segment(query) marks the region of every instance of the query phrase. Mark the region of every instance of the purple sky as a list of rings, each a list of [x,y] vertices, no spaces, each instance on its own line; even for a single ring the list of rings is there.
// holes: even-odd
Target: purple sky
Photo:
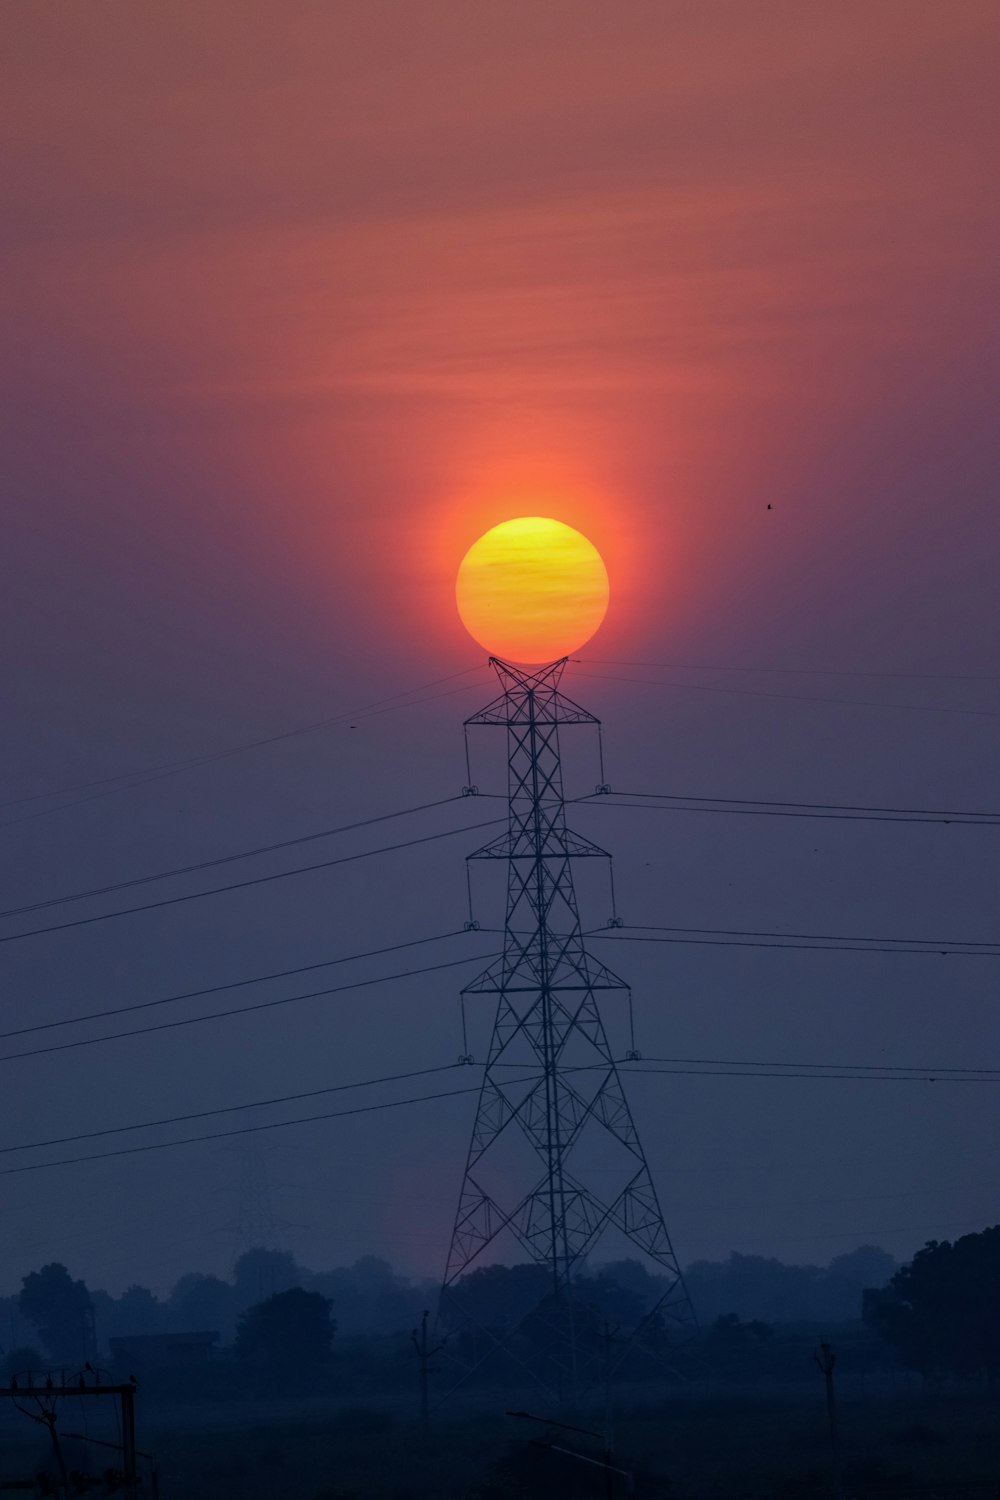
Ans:
[[[5,72],[0,369],[3,397],[5,801],[199,755],[337,715],[478,663],[453,607],[453,572],[471,540],[509,515],[549,513],[585,531],[608,561],[612,610],[566,686],[603,718],[610,781],[643,791],[997,810],[998,644],[996,85],[1000,23],[994,3],[645,3],[201,3],[142,9],[108,0],[99,7],[17,6],[0,17]],[[895,1252],[996,1220],[994,1087],[637,1077],[634,1103],[681,1261],[739,1249],[819,1261],[871,1238]],[[460,720],[493,693],[485,667],[454,694],[106,793],[8,802],[1,898],[4,909],[446,796],[465,781]],[[615,851],[620,909],[634,922],[977,939],[1000,937],[997,830],[635,813],[580,810],[580,829]],[[0,947],[6,1030],[449,930],[462,922],[468,835],[348,868]],[[996,961],[635,946],[613,956],[634,985],[642,1048],[657,1055],[1000,1067]],[[4,1145],[317,1088],[454,1059],[461,970],[248,1018],[3,1064]],[[229,1264],[238,1165],[218,1144],[1,1179],[0,1292],[47,1258],[112,1289]],[[323,1266],[372,1250],[429,1275],[442,1266],[473,1106],[464,1098],[284,1132],[269,1162],[289,1248]],[[466,804],[313,847],[317,859],[474,820]],[[918,674],[872,678],[692,671],[689,665]],[[575,787],[594,783],[590,744],[569,744]],[[500,916],[501,891],[482,886],[483,922]]]

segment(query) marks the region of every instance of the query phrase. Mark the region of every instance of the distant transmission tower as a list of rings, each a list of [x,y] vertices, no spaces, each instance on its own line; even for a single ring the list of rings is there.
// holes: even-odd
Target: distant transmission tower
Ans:
[[[603,1359],[599,1323],[575,1286],[586,1259],[607,1232],[644,1253],[648,1269],[660,1275],[662,1294],[646,1320],[665,1337],[667,1324],[694,1330],[695,1320],[599,1009],[601,991],[627,992],[628,986],[586,951],[576,897],[572,861],[607,854],[567,828],[559,739],[562,725],[599,725],[599,720],[557,691],[566,660],[528,671],[491,657],[503,692],[466,724],[507,729],[509,819],[506,831],[468,858],[507,862],[507,902],[503,953],[462,992],[464,996],[497,995],[497,1007],[442,1291],[442,1319],[464,1329],[465,1363],[472,1369],[503,1351],[550,1390],[569,1400],[590,1386]],[[463,1313],[462,1277],[490,1261],[490,1248],[503,1235],[548,1273],[532,1305],[501,1331]]]
[[[248,1133],[239,1140],[238,1204],[237,1221],[231,1227],[234,1232],[233,1263],[244,1253],[257,1249],[276,1251],[282,1248],[279,1230],[286,1226],[278,1224],[274,1209],[267,1162],[263,1145],[256,1133]]]

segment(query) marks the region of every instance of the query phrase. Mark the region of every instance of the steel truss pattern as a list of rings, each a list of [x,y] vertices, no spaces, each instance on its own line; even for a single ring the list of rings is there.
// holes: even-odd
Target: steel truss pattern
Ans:
[[[645,1321],[663,1333],[666,1324],[694,1329],[695,1320],[598,1005],[601,992],[629,993],[626,983],[586,951],[572,869],[576,858],[609,858],[604,850],[567,828],[559,733],[563,726],[599,726],[599,720],[558,691],[566,660],[528,670],[491,658],[503,691],[466,725],[506,728],[509,813],[507,831],[468,857],[472,861],[501,860],[507,863],[507,897],[503,952],[463,992],[463,998],[495,994],[497,1006],[442,1290],[442,1318],[453,1326],[480,1324],[466,1352],[473,1367],[502,1350],[548,1387],[564,1397],[581,1393],[600,1358],[592,1320],[576,1286],[588,1257],[608,1230],[643,1253],[663,1293]],[[487,1250],[502,1236],[513,1238],[527,1259],[547,1269],[547,1278],[531,1306],[498,1333],[463,1309],[461,1279],[490,1260]]]

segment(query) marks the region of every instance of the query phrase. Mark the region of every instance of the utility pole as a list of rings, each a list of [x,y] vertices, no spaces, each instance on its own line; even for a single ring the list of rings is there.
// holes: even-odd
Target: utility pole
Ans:
[[[124,1500],[137,1500],[138,1484],[135,1415],[135,1383],[114,1384],[104,1379],[104,1372],[89,1368],[69,1376],[64,1372],[23,1372],[12,1376],[8,1387],[0,1389],[0,1398],[9,1398],[22,1414],[45,1427],[49,1434],[64,1494],[69,1495],[69,1481],[62,1452],[57,1424],[59,1403],[67,1399],[112,1397],[118,1399],[121,1428],[121,1444],[117,1449],[122,1455],[122,1479]]]
[[[834,1489],[836,1500],[840,1500],[843,1490],[834,1373],[836,1362],[836,1354],[832,1345],[826,1341],[822,1341],[814,1358],[817,1365],[824,1377],[832,1464],[834,1479]]]
[[[528,670],[491,657],[502,692],[466,725],[500,727],[507,735],[508,814],[506,831],[468,857],[474,861],[501,861],[507,868],[507,903],[502,954],[463,991],[463,997],[496,996],[496,1010],[442,1289],[441,1316],[453,1328],[463,1320],[459,1283],[501,1235],[548,1272],[548,1293],[502,1335],[482,1327],[486,1353],[467,1362],[467,1371],[501,1349],[561,1400],[572,1400],[601,1373],[600,1332],[573,1288],[587,1257],[609,1229],[645,1254],[667,1285],[656,1311],[691,1332],[697,1325],[597,1003],[602,992],[628,999],[628,985],[587,952],[575,891],[573,861],[610,856],[567,826],[559,732],[567,726],[599,726],[599,720],[558,691],[566,660]]]
[[[612,1350],[617,1334],[617,1329],[613,1329],[606,1320],[603,1329],[605,1402],[605,1458],[609,1467],[606,1471],[606,1492],[608,1497],[613,1496],[613,1482],[611,1478],[610,1466],[614,1447],[614,1426],[612,1392],[614,1368],[612,1358]]]
[[[118,1387],[121,1410],[123,1465],[125,1480],[125,1493],[130,1498],[136,1495],[137,1477],[136,1454],[135,1397],[135,1385],[129,1384]]]
[[[411,1331],[411,1339],[418,1359],[419,1381],[419,1406],[421,1430],[425,1441],[429,1434],[429,1378],[432,1371],[430,1364],[431,1359],[443,1350],[447,1341],[447,1335],[439,1343],[430,1348],[428,1332],[429,1311],[425,1310],[422,1315],[419,1333],[416,1329]]]

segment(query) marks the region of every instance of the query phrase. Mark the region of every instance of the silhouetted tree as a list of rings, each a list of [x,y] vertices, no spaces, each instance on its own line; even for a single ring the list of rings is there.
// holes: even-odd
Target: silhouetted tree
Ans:
[[[448,1293],[442,1305],[450,1322],[460,1322],[462,1318],[470,1318],[483,1327],[499,1331],[509,1328],[545,1298],[551,1290],[551,1275],[547,1267],[532,1262],[512,1266],[496,1265],[482,1267],[464,1276]]]
[[[554,1295],[549,1266],[531,1262],[507,1266],[500,1264],[477,1268],[448,1290],[442,1301],[442,1315],[450,1331],[452,1351],[475,1365],[495,1338],[505,1340],[503,1352],[483,1378],[492,1378],[504,1362],[517,1361],[549,1379],[572,1339],[577,1359],[593,1367],[604,1359],[606,1327],[633,1329],[648,1311],[648,1300],[601,1271],[597,1276],[581,1276]]]
[[[86,1357],[86,1318],[93,1306],[89,1291],[82,1280],[73,1281],[66,1267],[59,1263],[50,1263],[37,1272],[31,1273],[23,1279],[19,1302],[20,1311],[35,1327],[52,1361],[83,1361]]]
[[[908,1265],[896,1272],[885,1290],[866,1293],[865,1316],[908,1365],[926,1375],[986,1376],[992,1389],[1000,1379],[1000,1225],[948,1242],[929,1242]]]
[[[198,1273],[187,1273],[179,1279],[171,1292],[166,1305],[166,1318],[172,1328],[183,1331],[218,1330],[226,1340],[235,1332],[237,1311],[233,1286],[215,1276]]]
[[[115,1299],[109,1312],[111,1322],[105,1331],[110,1334],[134,1335],[159,1332],[163,1325],[163,1306],[148,1288],[138,1285],[130,1285],[119,1298]]]
[[[35,1349],[27,1346],[13,1349],[5,1355],[0,1365],[0,1384],[8,1385],[11,1378],[30,1371],[40,1371],[45,1365],[44,1357]]]
[[[239,1257],[234,1266],[233,1273],[237,1305],[241,1308],[252,1306],[267,1298],[303,1285],[310,1275],[300,1267],[289,1252],[258,1247],[247,1251]]]
[[[651,1271],[647,1265],[633,1258],[627,1258],[604,1263],[596,1269],[596,1274],[607,1277],[621,1287],[633,1293],[640,1298],[647,1307],[657,1303],[670,1283],[668,1279]]]
[[[650,1299],[641,1295],[633,1288],[624,1286],[607,1271],[606,1267],[597,1275],[592,1277],[580,1276],[574,1283],[574,1292],[577,1298],[594,1309],[599,1317],[622,1328],[631,1328],[638,1324],[650,1307]]]
[[[235,1348],[237,1357],[248,1365],[282,1378],[289,1378],[301,1373],[313,1373],[327,1361],[330,1355],[335,1326],[331,1313],[332,1302],[318,1293],[295,1288],[270,1297],[247,1310],[239,1320]]]
[[[826,1268],[822,1293],[825,1316],[847,1319],[856,1319],[862,1317],[864,1293],[868,1288],[884,1287],[898,1268],[898,1262],[878,1246],[864,1245],[854,1250],[834,1257]]]
[[[694,1262],[684,1274],[689,1293],[701,1319],[707,1321],[728,1313],[736,1313],[742,1318],[755,1318],[770,1322],[784,1322],[801,1320],[816,1316],[823,1277],[822,1268],[815,1266],[791,1266],[776,1259],[732,1253],[725,1262]]]
[[[823,1320],[848,1321],[862,1318],[862,1299],[865,1289],[874,1285],[884,1285],[896,1267],[896,1262],[878,1247],[864,1246],[833,1259],[827,1267],[787,1264],[776,1259],[734,1253],[722,1262],[695,1262],[684,1272],[688,1290],[700,1318],[706,1323],[726,1313],[737,1313],[740,1318],[777,1323]]]
[[[331,1298],[338,1309],[338,1331],[345,1335],[361,1333],[389,1333],[412,1327],[424,1308],[436,1301],[438,1284],[415,1285],[398,1275],[389,1263],[378,1257],[366,1255],[349,1266],[311,1275],[305,1285]]]
[[[34,1331],[26,1319],[20,1306],[19,1291],[9,1296],[0,1297],[0,1326],[5,1344],[12,1348],[19,1346],[27,1347],[31,1344]]]

